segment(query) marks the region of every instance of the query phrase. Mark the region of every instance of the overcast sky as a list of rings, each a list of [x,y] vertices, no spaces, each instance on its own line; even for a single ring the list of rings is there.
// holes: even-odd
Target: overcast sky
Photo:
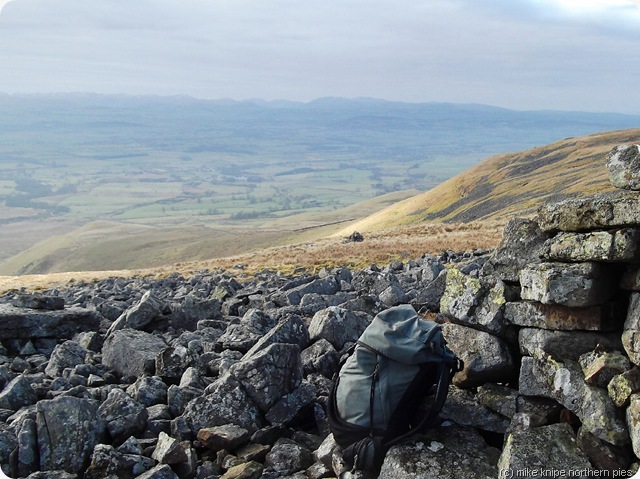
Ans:
[[[552,109],[640,113],[640,2],[631,0],[80,0],[14,0],[0,2],[0,92],[84,92],[195,96],[199,98],[257,98],[308,101],[321,97],[369,97],[410,102],[482,103],[517,109]]]

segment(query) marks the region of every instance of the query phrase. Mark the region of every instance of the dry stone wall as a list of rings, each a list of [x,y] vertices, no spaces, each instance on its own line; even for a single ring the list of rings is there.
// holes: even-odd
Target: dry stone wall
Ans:
[[[364,477],[360,472],[347,470],[326,421],[326,401],[340,358],[380,310],[409,302],[429,319],[440,321],[449,344],[465,362],[465,368],[455,378],[441,416],[442,424],[390,449],[378,478],[631,477],[640,463],[640,193],[635,190],[640,160],[637,147],[618,147],[608,160],[613,183],[626,190],[544,206],[534,219],[513,219],[505,228],[503,243],[494,251],[454,252],[354,271],[344,268],[288,276],[267,270],[243,281],[223,272],[200,271],[188,279],[176,274],[163,278],[116,278],[89,284],[70,283],[64,288],[40,292],[14,291],[0,297],[0,467],[10,477],[46,478],[237,479],[307,479]]]

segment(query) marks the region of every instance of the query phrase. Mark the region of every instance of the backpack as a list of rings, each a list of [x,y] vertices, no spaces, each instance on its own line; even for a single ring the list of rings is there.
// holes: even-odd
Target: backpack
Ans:
[[[387,450],[392,446],[423,429],[434,426],[447,395],[451,379],[455,373],[462,369],[463,364],[447,346],[438,323],[421,319],[411,305],[402,305],[390,308],[378,314],[362,334],[356,344],[349,349],[348,355],[340,364],[328,402],[327,413],[330,428],[338,445],[342,447],[344,460],[352,468],[370,472],[379,470]],[[432,402],[427,411],[417,412],[428,397]]]

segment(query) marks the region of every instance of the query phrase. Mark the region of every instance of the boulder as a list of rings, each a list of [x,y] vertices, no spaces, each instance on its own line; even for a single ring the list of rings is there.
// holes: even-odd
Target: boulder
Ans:
[[[68,396],[62,396],[51,400],[39,401],[36,406],[36,420],[38,440],[38,448],[40,465],[39,469],[43,471],[52,471],[61,470],[78,474],[85,470],[89,463],[94,447],[105,439],[106,426],[98,411],[99,403],[95,401]]]
[[[509,426],[510,422],[509,418],[481,404],[471,391],[451,385],[447,399],[440,414],[443,419],[448,419],[453,421],[460,426],[467,426],[495,433],[504,434]]]
[[[635,367],[630,370],[618,375],[614,376],[609,383],[607,387],[609,395],[616,406],[621,407],[627,406],[630,400],[632,394],[640,392],[640,369]]]
[[[623,373],[631,369],[631,365],[629,359],[619,351],[605,351],[599,348],[584,354],[579,359],[579,363],[581,367],[587,383],[606,388],[613,377]]]
[[[155,374],[161,377],[164,381],[171,382],[178,382],[189,367],[198,363],[198,359],[196,353],[185,347],[180,345],[166,347],[155,356]]]
[[[35,404],[38,400],[37,394],[25,376],[19,375],[9,382],[0,393],[0,408],[10,410],[16,411],[23,407]]]
[[[444,323],[442,327],[443,334],[449,346],[465,364],[463,370],[454,376],[453,383],[460,387],[469,387],[478,386],[490,382],[508,382],[517,371],[508,343],[496,336],[464,326],[452,323]]]
[[[56,311],[57,310],[63,310],[65,306],[65,301],[63,297],[37,293],[30,293],[18,294],[10,303],[19,308],[28,308],[32,309]]]
[[[206,389],[208,393],[204,395],[197,395],[187,404],[181,417],[185,420],[194,436],[203,428],[233,424],[241,427],[253,433],[264,425],[264,421],[262,413],[247,394],[239,382],[229,374],[225,374]]]
[[[305,447],[293,441],[285,439],[280,439],[274,445],[270,452],[266,455],[265,462],[266,470],[276,472],[281,475],[290,475],[299,471],[303,471],[309,467],[314,463],[313,454]]]
[[[290,393],[284,396],[280,399],[269,409],[265,415],[266,420],[273,425],[285,425],[292,421],[306,408],[313,404],[316,400],[317,394],[317,390],[315,386],[309,382],[303,381],[300,386]]]
[[[606,164],[611,183],[618,188],[637,191],[640,190],[640,146],[636,144],[634,145],[620,145],[612,149],[607,157]]]
[[[207,448],[215,452],[222,450],[234,451],[239,447],[245,444],[249,441],[251,435],[248,430],[234,424],[226,424],[226,425],[204,428],[198,431],[197,438],[200,443]]]
[[[132,329],[142,329],[154,320],[162,315],[162,312],[165,306],[163,302],[155,296],[151,291],[147,291],[136,305],[126,310],[117,320],[112,323],[107,332],[107,336],[111,335],[114,331],[127,328]]]
[[[615,445],[626,445],[629,441],[629,434],[625,423],[618,410],[604,389],[586,383],[580,367],[577,363],[568,360],[560,362],[548,357],[544,359],[538,359],[530,357],[523,357],[521,365],[519,388],[521,394],[548,397],[556,400],[579,417],[585,430],[602,440]]]
[[[162,464],[177,464],[189,461],[188,460],[188,456],[189,442],[181,442],[170,436],[164,432],[160,432],[156,446],[152,454],[152,458]]]
[[[539,328],[553,330],[580,331],[613,331],[620,328],[620,306],[616,303],[610,303],[585,307],[569,307],[556,304],[545,304],[536,302],[520,301],[518,302],[509,302],[505,303],[504,316],[507,322],[517,326]]]
[[[60,310],[53,311],[18,308],[9,304],[0,304],[0,339],[26,338],[47,338],[70,339],[76,334],[85,331],[94,331],[100,328],[100,315],[93,310],[77,307],[71,307]]]
[[[257,309],[250,309],[244,315],[239,323],[229,325],[222,336],[218,340],[224,349],[230,349],[239,351],[245,353],[261,338],[276,325],[276,321],[269,315]]]
[[[309,333],[306,326],[301,318],[296,315],[289,315],[282,319],[266,334],[244,355],[242,359],[246,360],[259,353],[273,344],[278,343],[297,345],[301,351],[307,347],[309,343]]]
[[[300,349],[296,344],[275,343],[252,355],[231,366],[229,373],[240,383],[247,394],[258,407],[265,413],[268,409],[283,396],[291,392],[300,385],[303,377],[302,361],[300,355]]]
[[[577,361],[580,356],[593,350],[598,346],[612,349],[621,348],[620,336],[612,333],[608,334],[586,331],[560,331],[532,328],[523,328],[519,331],[518,342],[521,354],[543,359],[548,356]]]
[[[356,341],[369,324],[371,319],[354,313],[346,309],[334,306],[320,311],[314,315],[309,327],[309,335],[312,342],[320,339],[324,339],[331,343],[336,350],[341,351],[346,343]]]
[[[495,479],[498,475],[497,463],[500,451],[487,445],[480,434],[472,428],[454,425],[446,427],[441,427],[428,431],[425,435],[391,448],[385,458],[378,479],[429,479],[460,478]]]
[[[340,291],[340,284],[334,276],[329,276],[327,277],[317,279],[289,290],[285,293],[287,303],[294,306],[299,305],[303,297],[307,294],[314,293],[320,295],[332,295]]]
[[[302,351],[301,356],[305,375],[316,373],[321,374],[327,378],[332,378],[337,369],[340,359],[339,354],[331,343],[324,338],[320,338],[309,347]]]
[[[145,332],[131,329],[121,329],[113,332],[105,341],[102,350],[103,360],[103,364],[126,376],[141,376],[147,373],[155,373],[155,359],[158,353],[168,346],[160,337]]]
[[[55,347],[45,370],[45,373],[51,377],[55,377],[60,376],[65,368],[72,368],[77,365],[84,363],[89,352],[78,343],[74,341],[69,340],[60,344]]]
[[[640,394],[636,393],[631,395],[629,406],[626,411],[626,420],[630,435],[633,450],[636,457],[640,457]]]
[[[557,203],[548,203],[539,208],[537,215],[537,221],[542,231],[547,232],[555,231],[574,232],[640,225],[640,197],[637,192],[625,191],[603,193],[591,196],[565,200]]]
[[[564,477],[591,477],[590,472],[593,468],[588,458],[576,443],[576,437],[570,425],[566,423],[559,423],[540,427],[513,431],[506,436],[503,450],[498,463],[499,477],[519,477],[527,471],[531,471],[531,477],[561,477],[553,474],[560,474]]]
[[[548,304],[558,304],[571,307],[586,307],[605,303],[612,297],[616,285],[612,278],[614,272],[601,263],[559,263],[543,263],[527,267],[520,271],[521,295],[522,299]]]
[[[561,233],[546,241],[543,248],[542,257],[548,261],[573,262],[590,262],[595,261],[612,262],[635,261],[640,257],[640,230],[633,228],[625,228],[617,230],[598,231],[583,233]]]
[[[148,416],[148,412],[144,406],[137,402],[126,393],[120,389],[112,389],[107,398],[100,406],[98,410],[99,415],[106,425],[108,431],[113,441],[118,444],[123,442],[131,436],[135,436],[144,430]]]
[[[483,274],[497,277],[506,282],[513,283],[519,282],[519,272],[526,266],[540,262],[539,256],[542,251],[543,245],[548,236],[543,232],[535,221],[521,218],[512,218],[507,224],[504,229],[502,241],[482,268]]]

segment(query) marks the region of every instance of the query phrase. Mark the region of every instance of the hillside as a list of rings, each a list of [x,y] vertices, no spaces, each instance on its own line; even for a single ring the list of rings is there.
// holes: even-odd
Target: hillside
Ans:
[[[337,232],[336,236],[344,235],[354,230],[364,232],[424,222],[463,222],[493,220],[504,220],[514,216],[530,216],[543,202],[556,201],[576,195],[586,195],[613,190],[605,165],[607,154],[619,144],[640,142],[640,128],[593,134],[577,138],[571,138],[521,152],[491,157],[426,192],[392,205]]]
[[[510,217],[530,215],[545,201],[612,190],[605,166],[606,155],[615,145],[640,142],[640,128],[568,139],[522,152],[491,157],[429,191],[416,195],[414,190],[392,193],[337,210],[302,214],[266,221],[247,221],[244,227],[208,227],[196,224],[182,224],[171,227],[159,227],[102,221],[88,224],[68,233],[44,240],[1,264],[0,275],[46,274],[69,271],[142,270],[159,275],[169,267],[181,271],[193,271],[204,268],[233,268],[241,264],[248,272],[267,267],[290,271],[299,266],[314,269],[339,264],[358,266],[420,256],[424,253],[436,254],[446,249],[494,248],[500,240],[501,227]],[[356,244],[343,241],[354,231],[365,233],[366,242]],[[4,278],[4,284],[11,288],[17,281]]]

